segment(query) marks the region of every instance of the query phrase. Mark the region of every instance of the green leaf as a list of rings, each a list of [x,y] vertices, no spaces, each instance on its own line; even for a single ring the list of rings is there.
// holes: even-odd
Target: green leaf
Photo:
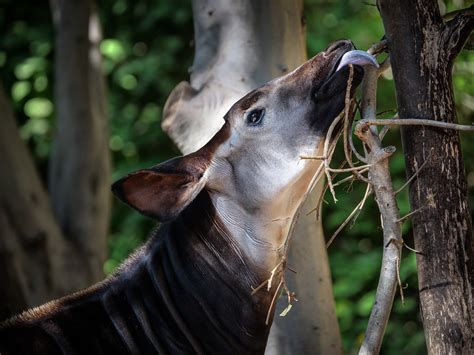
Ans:
[[[16,102],[18,102],[25,98],[31,91],[31,83],[28,81],[20,81],[15,83],[12,87],[11,91],[13,100]]]
[[[24,107],[24,111],[26,115],[32,118],[42,118],[47,117],[51,115],[53,111],[53,105],[51,101],[45,98],[33,98],[26,102]]]
[[[16,76],[19,80],[23,80],[28,79],[33,76],[34,73],[44,71],[46,68],[46,59],[39,57],[31,57],[16,66],[14,70]]]

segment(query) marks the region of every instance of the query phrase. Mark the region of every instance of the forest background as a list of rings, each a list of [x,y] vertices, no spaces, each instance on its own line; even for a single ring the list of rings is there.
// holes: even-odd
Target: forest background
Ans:
[[[103,32],[100,50],[103,56],[103,69],[107,82],[107,111],[110,137],[108,146],[113,153],[113,166],[112,181],[134,170],[150,166],[180,153],[159,127],[164,103],[172,89],[182,80],[187,80],[193,57],[193,24],[190,0],[98,0],[97,5]],[[53,95],[54,28],[49,5],[46,1],[0,0],[0,78],[13,106],[22,139],[28,144],[42,177],[46,181],[55,123],[55,109]],[[379,216],[374,201],[370,200],[354,224],[343,232],[330,247],[329,254],[337,312],[345,350],[349,353],[356,350],[361,342],[375,295],[381,260],[381,230]],[[324,49],[331,41],[349,37],[359,49],[366,49],[384,35],[383,25],[374,3],[355,0],[305,0],[306,37],[309,57]],[[416,262],[414,253],[405,251],[401,265],[401,278],[404,286],[405,306],[397,296],[385,337],[382,354],[397,354],[403,351],[413,354],[426,353],[417,297]],[[143,242],[154,223],[114,199],[108,244],[108,257],[103,267],[105,274],[109,274],[139,245]],[[474,51],[464,50],[456,60],[453,79],[459,123],[471,124],[474,120]],[[363,195],[364,186],[357,183],[338,190],[338,203],[334,204],[328,195],[322,211],[326,238],[330,237]],[[386,139],[388,144],[397,145],[398,151],[390,161],[395,186],[401,186],[405,180],[404,160],[398,130],[393,128]],[[396,106],[392,76],[388,72],[381,81],[378,96],[380,111],[388,111],[382,117],[392,116]],[[462,144],[468,179],[471,207],[474,197],[474,135],[462,134]],[[443,13],[472,5],[469,0],[439,1]],[[402,216],[409,212],[407,191],[398,196]],[[413,245],[410,222],[404,224],[404,239],[408,245]]]

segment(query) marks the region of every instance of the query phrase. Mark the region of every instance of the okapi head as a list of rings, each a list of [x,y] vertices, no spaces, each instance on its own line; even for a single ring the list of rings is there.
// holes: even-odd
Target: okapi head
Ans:
[[[314,156],[320,152],[327,129],[335,118],[343,111],[350,70],[348,64],[354,64],[351,95],[363,78],[363,68],[359,65],[374,64],[373,58],[355,51],[351,41],[338,41],[292,72],[272,81],[248,94],[233,105],[224,118],[225,122],[220,131],[204,146],[194,153],[165,162],[149,169],[139,170],[114,183],[113,191],[120,199],[144,214],[163,222],[175,219],[203,189],[208,192],[219,217],[246,257],[264,269],[272,268],[280,257],[295,210],[302,201],[320,162],[312,160],[301,160],[300,156]]]

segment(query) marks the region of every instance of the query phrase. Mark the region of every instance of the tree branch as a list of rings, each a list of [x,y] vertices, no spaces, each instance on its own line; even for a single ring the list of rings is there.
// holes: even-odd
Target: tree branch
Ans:
[[[357,124],[361,125],[372,126],[386,126],[390,125],[409,126],[419,125],[424,126],[428,126],[445,129],[449,129],[461,131],[474,131],[474,125],[464,125],[426,119],[407,118],[401,119],[394,118],[392,119],[375,119],[365,119],[359,120]]]
[[[471,7],[458,11],[453,19],[446,22],[441,32],[441,37],[443,40],[443,44],[447,52],[448,60],[452,62],[463,48],[474,28],[474,4]]]
[[[376,295],[376,299],[373,306],[364,339],[359,354],[378,354],[381,346],[386,327],[392,307],[397,284],[400,284],[399,267],[403,242],[401,228],[399,211],[389,169],[389,158],[395,151],[395,147],[382,147],[381,139],[375,126],[367,124],[368,121],[376,120],[376,91],[380,68],[369,66],[364,68],[365,72],[362,88],[361,112],[363,119],[356,124],[355,133],[369,149],[369,153],[366,153],[365,161],[368,163],[370,187],[374,194],[382,219],[384,245],[381,270]]]
[[[108,144],[108,135],[105,96],[105,84],[101,68],[101,56],[99,48],[102,36],[99,20],[94,0],[82,1],[52,1],[56,32],[55,69],[55,87],[56,131],[49,167],[49,189],[54,213],[67,241],[73,241],[74,247],[69,258],[71,262],[70,272],[75,274],[75,278],[68,278],[74,289],[85,287],[103,278],[103,265],[106,255],[106,240],[108,232],[111,203],[110,186],[111,159]]]

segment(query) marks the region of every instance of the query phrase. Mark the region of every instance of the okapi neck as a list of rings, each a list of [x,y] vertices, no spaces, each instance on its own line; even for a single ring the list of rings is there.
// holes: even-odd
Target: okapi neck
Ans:
[[[156,238],[156,245],[151,251],[150,265],[168,287],[169,299],[173,303],[192,334],[204,349],[215,353],[217,349],[233,349],[240,352],[264,352],[270,326],[265,323],[276,287],[274,285],[268,292],[266,287],[252,295],[253,290],[268,278],[269,274],[260,275],[258,270],[251,265],[239,249],[218,217],[207,192],[203,191],[177,219],[163,226]]]

